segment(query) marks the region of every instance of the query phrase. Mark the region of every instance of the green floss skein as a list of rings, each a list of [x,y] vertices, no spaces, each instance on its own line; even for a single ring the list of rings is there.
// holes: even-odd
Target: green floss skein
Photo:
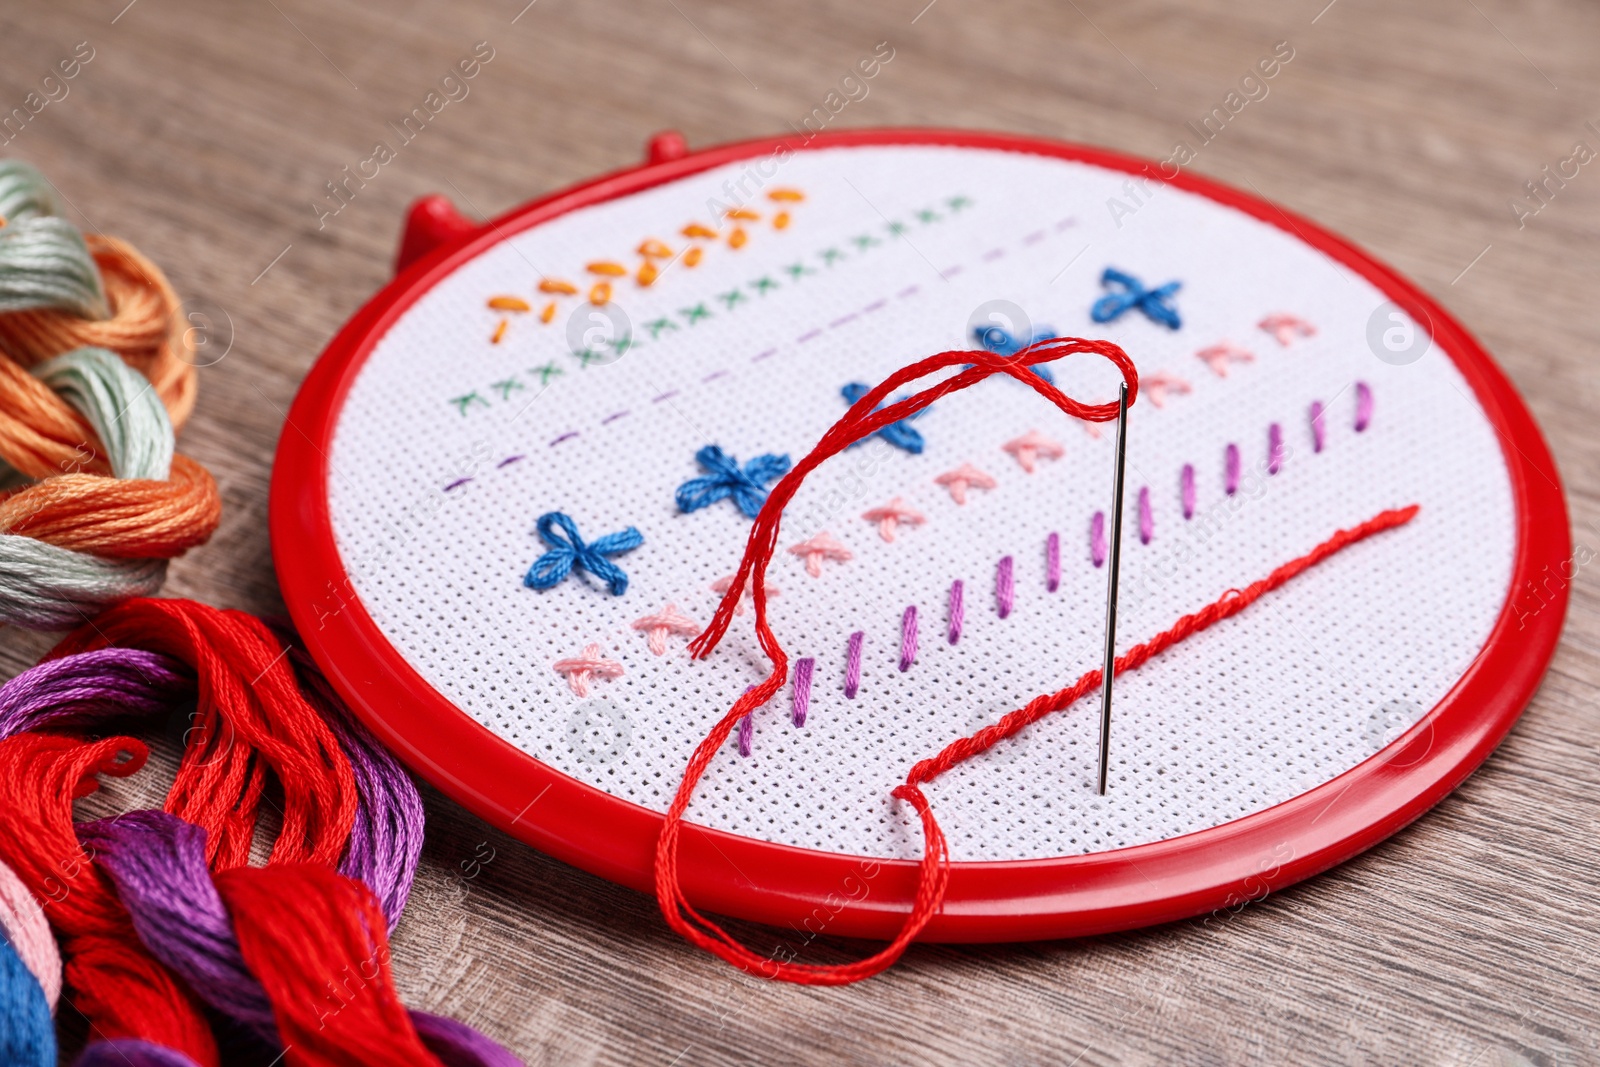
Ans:
[[[16,160],[0,161],[0,256],[0,313],[47,307],[65,310],[85,318],[104,319],[108,314],[100,274],[78,229],[58,215],[58,206],[49,184],[34,167]]]

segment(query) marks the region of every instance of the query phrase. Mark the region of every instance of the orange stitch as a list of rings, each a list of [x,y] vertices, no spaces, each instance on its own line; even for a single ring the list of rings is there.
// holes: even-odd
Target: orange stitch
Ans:
[[[740,227],[736,227],[729,236],[728,243],[731,248],[737,249],[743,246],[747,240],[747,235],[745,230]]]
[[[801,202],[805,196],[798,190],[787,188],[778,188],[768,192],[768,199],[777,202]]]
[[[724,217],[734,219],[750,221],[759,220],[761,216],[758,213],[746,208],[732,208],[725,212]]]
[[[653,238],[647,238],[638,247],[637,252],[642,256],[658,258],[670,258],[673,254],[671,249],[662,242]]]
[[[683,228],[681,232],[684,237],[713,239],[718,236],[717,231],[704,226],[698,223],[690,223]]]
[[[508,325],[508,320],[501,319],[492,336],[491,343],[495,344],[499,344],[506,333]]]
[[[786,211],[780,211],[775,216],[773,220],[773,225],[775,229],[783,230],[789,225],[790,219],[790,214]]]
[[[602,281],[591,287],[588,297],[591,304],[601,306],[609,302],[611,298],[611,287],[610,283]]]
[[[620,264],[610,261],[596,261],[587,264],[586,269],[589,273],[613,277],[622,277],[628,273],[626,268]]]
[[[526,312],[531,310],[530,305],[519,297],[511,296],[496,296],[489,299],[487,303],[489,308],[493,309],[520,312]]]
[[[541,322],[547,324],[552,321],[556,313],[557,307],[555,302],[553,301],[547,303],[540,315]]]
[[[648,287],[659,277],[659,270],[651,260],[647,260],[639,267],[636,277],[637,283],[642,287]]]
[[[548,294],[575,295],[579,290],[570,283],[561,280],[545,278],[541,280],[538,286],[539,291]]]
[[[695,247],[686,251],[683,257],[683,262],[686,267],[694,267],[701,261],[703,249],[699,247]]]

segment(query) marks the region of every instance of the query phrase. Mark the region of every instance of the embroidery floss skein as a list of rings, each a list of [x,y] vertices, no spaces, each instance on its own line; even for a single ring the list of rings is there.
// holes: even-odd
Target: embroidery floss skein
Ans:
[[[513,1067],[516,1058],[465,1026],[400,1008],[388,974],[387,938],[409,891],[421,842],[421,805],[409,776],[348,715],[324,680],[258,619],[182,601],[133,601],[62,641],[51,658],[0,688],[0,804],[16,815],[0,826],[0,856],[14,865],[66,939],[68,987],[100,1037],[77,1063],[156,1063],[181,1067],[216,1064],[216,1049],[188,989],[283,1053],[286,1063],[311,1065],[394,1062]],[[144,762],[144,745],[130,737],[87,742],[61,732],[94,729],[108,719],[159,713],[197,696],[195,720],[165,812],[136,812],[74,828],[70,796],[93,790],[93,773],[131,774]],[[267,869],[244,867],[268,769],[283,787],[282,828]]]
[[[1137,373],[1125,353],[1112,343],[1062,339],[1035,344],[1009,360],[978,352],[943,352],[901,369],[859,400],[774,489],[754,525],[740,567],[708,628],[689,647],[701,659],[711,653],[726,631],[746,581],[751,582],[757,637],[773,666],[769,677],[740,696],[695,749],[664,820],[657,845],[655,882],[659,905],[669,926],[696,945],[753,974],[802,984],[840,985],[870,977],[893,964],[940,910],[950,874],[948,845],[921,786],[957,764],[975,756],[1041,718],[1067,708],[1103,683],[1102,670],[1090,669],[1068,688],[1042,695],[993,724],[946,746],[936,757],[918,762],[892,795],[911,804],[922,824],[924,843],[915,898],[899,934],[885,947],[867,958],[845,965],[807,965],[783,962],[754,952],[692,906],[684,893],[676,869],[681,824],[697,783],[741,717],[768,701],[787,677],[787,656],[766,622],[765,572],[777,542],[783,509],[810,470],[888,421],[904,418],[937,398],[1003,372],[1032,387],[1070,417],[1098,422],[1117,417],[1117,404],[1083,405],[1025,371],[1031,364],[1081,352],[1103,355],[1117,367],[1128,385],[1130,406],[1138,395]],[[1134,669],[1196,633],[1247,608],[1254,601],[1347,546],[1410,521],[1419,509],[1415,505],[1383,512],[1354,528],[1341,530],[1310,551],[1242,589],[1234,589],[1114,660],[1113,669],[1118,674]],[[875,412],[873,408],[890,389],[951,366],[971,363],[971,368]]]
[[[158,271],[122,244],[101,237],[89,242],[56,213],[55,197],[41,174],[24,164],[0,161],[0,459],[7,482],[34,481],[0,498],[0,621],[37,629],[71,629],[110,604],[157,591],[164,580],[166,560],[209,538],[221,514],[216,485],[206,470],[173,450],[174,427],[192,408],[195,376],[176,298]]]

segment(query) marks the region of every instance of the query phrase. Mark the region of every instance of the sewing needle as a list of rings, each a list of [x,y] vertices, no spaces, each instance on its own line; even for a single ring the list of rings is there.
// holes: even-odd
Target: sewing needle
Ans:
[[[1104,796],[1107,783],[1115,655],[1115,637],[1125,470],[1128,386],[1125,380],[1120,384],[1112,504],[1105,642],[1097,793]]]

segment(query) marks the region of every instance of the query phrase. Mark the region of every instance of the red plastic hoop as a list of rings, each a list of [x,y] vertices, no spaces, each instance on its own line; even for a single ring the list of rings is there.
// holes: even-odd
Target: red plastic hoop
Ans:
[[[1198,176],[1182,172],[1170,184],[1229,206],[1297,237],[1364,277],[1414,318],[1431,324],[1434,341],[1459,369],[1500,437],[1517,511],[1516,551],[1507,599],[1483,649],[1446,696],[1404,735],[1365,762],[1290,801],[1206,830],[1116,851],[1039,860],[953,863],[944,910],[928,927],[923,940],[992,942],[1087,935],[1156,924],[1236,906],[1334,866],[1398,831],[1443,798],[1488,756],[1530,700],[1556,647],[1566,610],[1567,588],[1548,591],[1538,611],[1519,614],[1513,594],[1572,556],[1567,510],[1555,463],[1531,414],[1499,368],[1460,324],[1421,290],[1347,241],[1273,204]],[[1022,137],[961,131],[891,129],[748,141],[651,162],[546,196],[469,231],[441,228],[442,244],[416,257],[345,325],[308,374],[288,415],[272,477],[270,523],[276,567],[286,603],[308,647],[329,678],[370,728],[418,773],[476,814],[542,851],[613,881],[648,892],[661,815],[568,777],[492,734],[432,688],[388,641],[357,598],[335,546],[328,504],[328,451],[349,387],[379,338],[418,297],[464,263],[506,237],[582,206],[603,202],[717,166],[778,151],[858,145],[946,145],[1048,156],[1141,175],[1154,164],[1106,150]],[[771,923],[852,936],[886,939],[900,926],[914,888],[916,865],[800,849],[693,826],[683,837],[680,867],[687,896],[705,910]]]

